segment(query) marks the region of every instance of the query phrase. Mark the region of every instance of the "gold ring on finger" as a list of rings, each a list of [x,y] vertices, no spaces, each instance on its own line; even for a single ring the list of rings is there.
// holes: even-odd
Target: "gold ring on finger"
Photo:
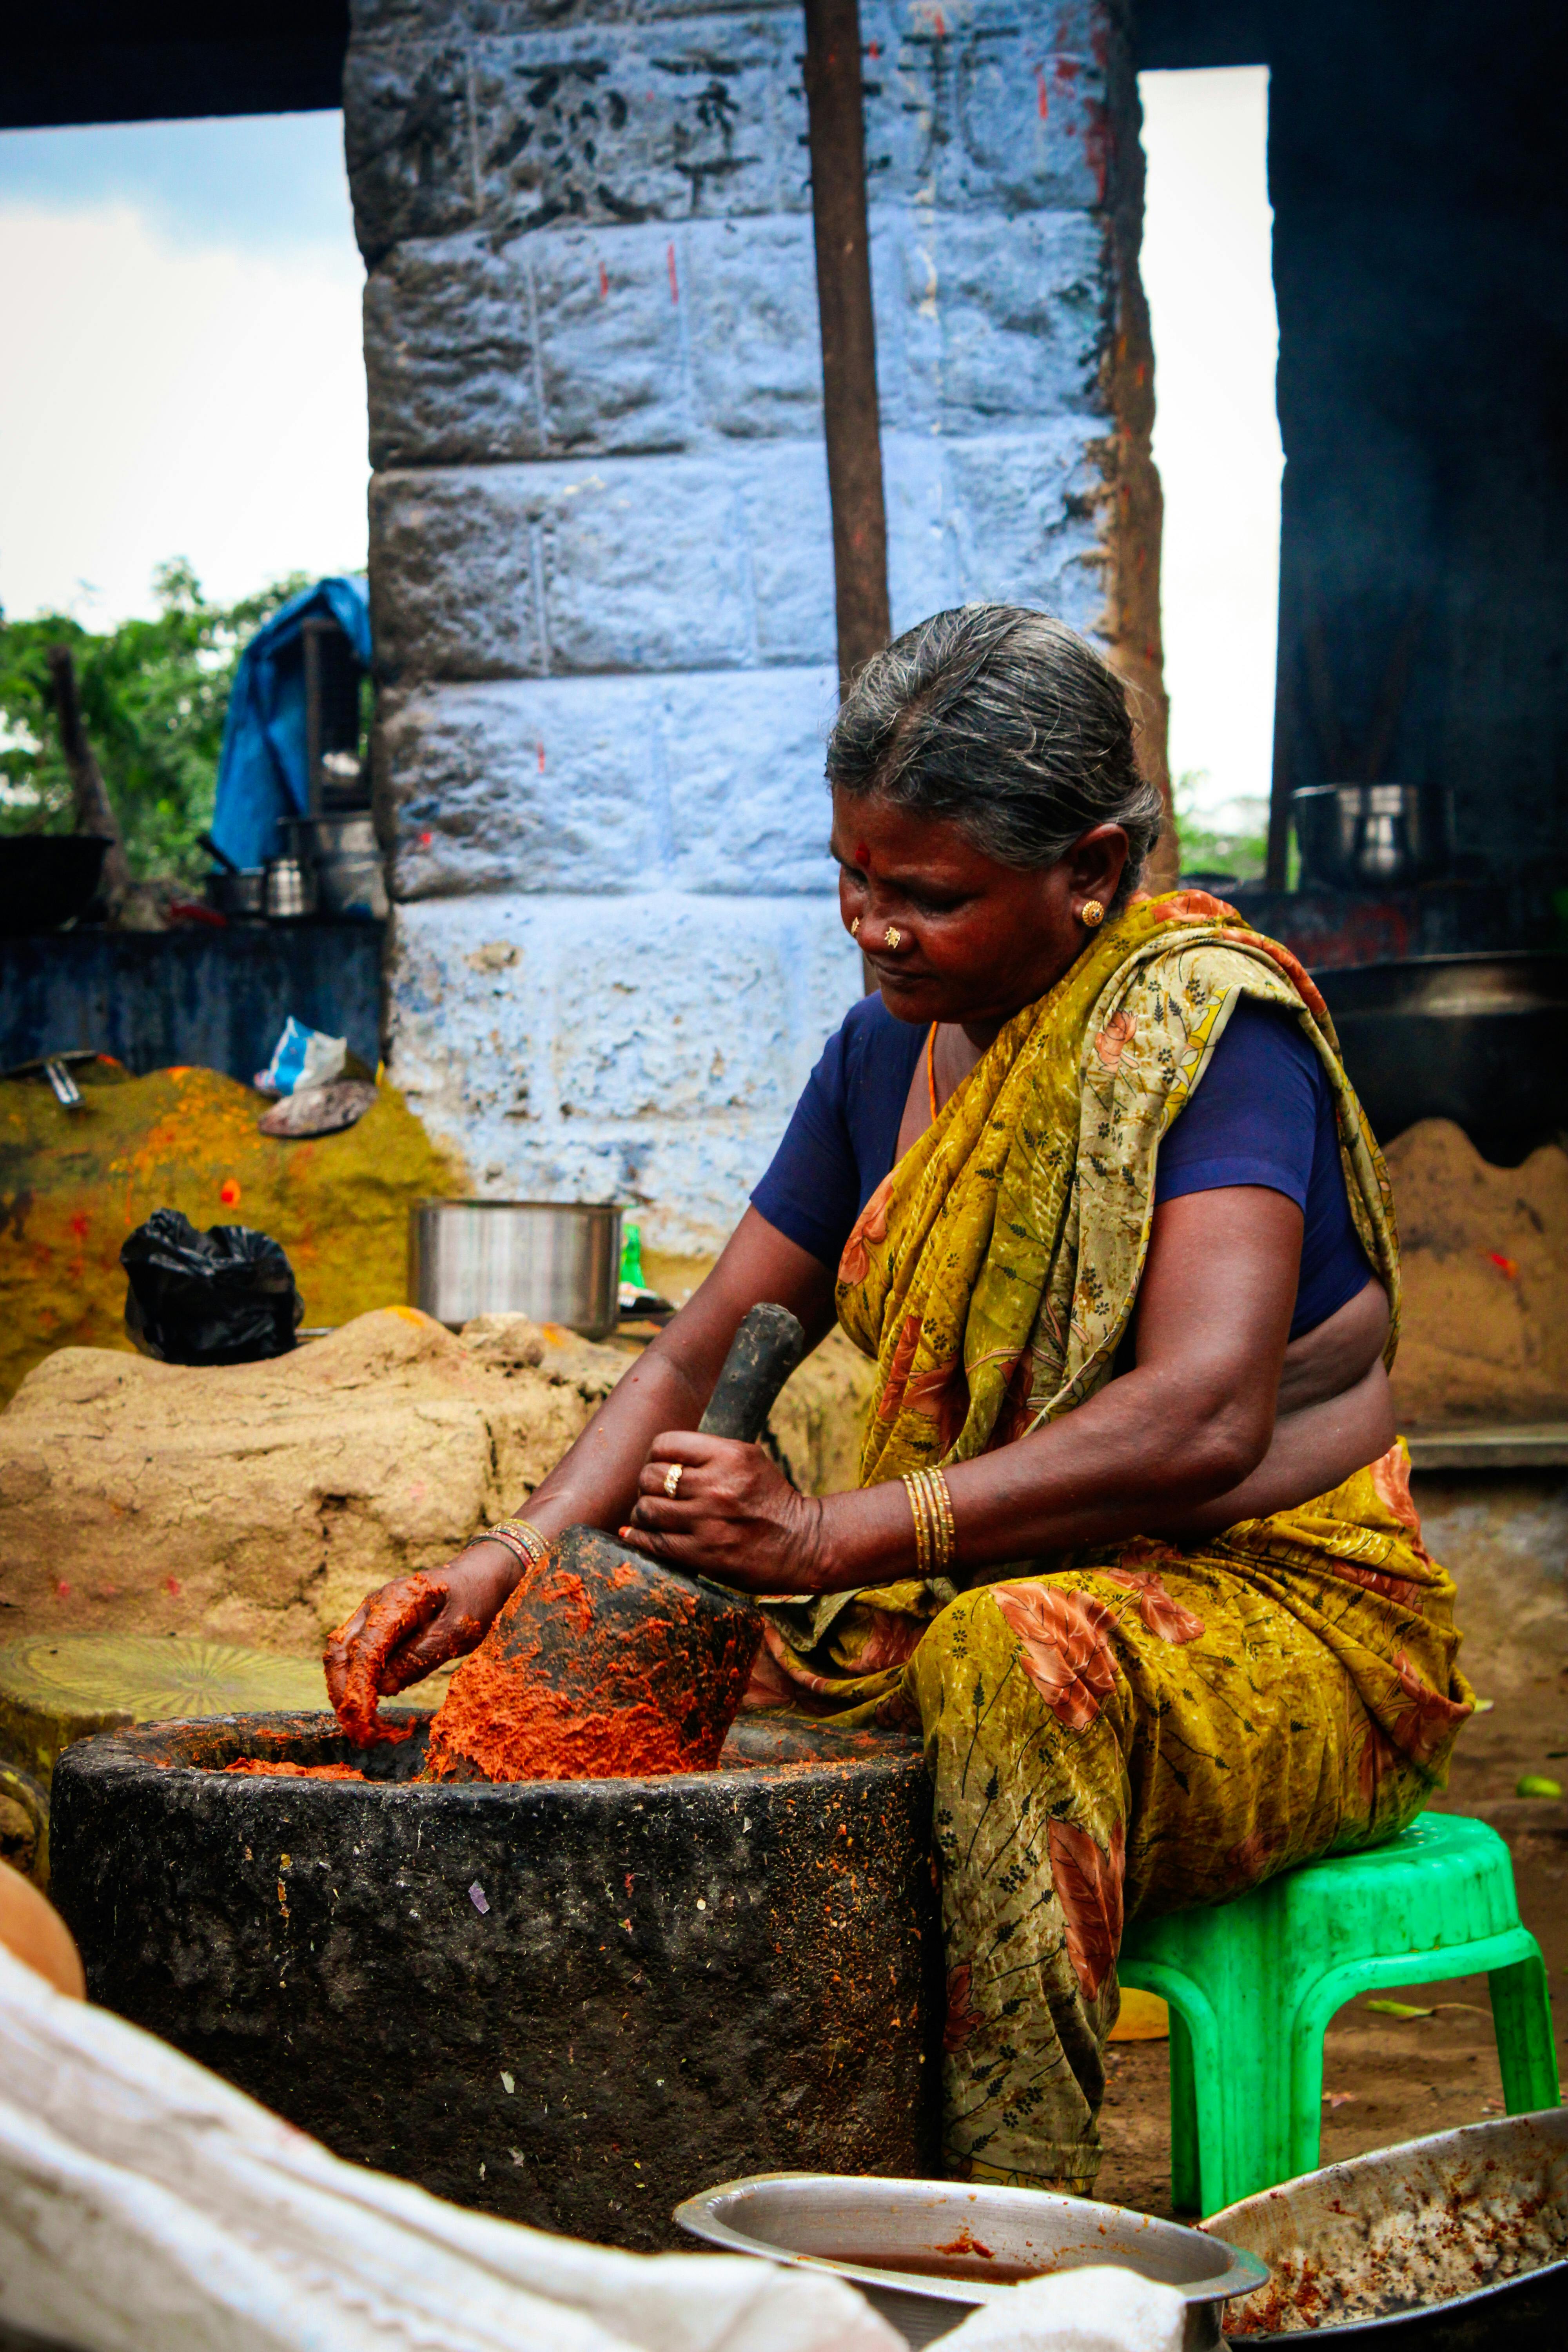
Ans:
[[[664,1490],[667,1496],[673,1498],[677,1494],[684,1465],[679,1462],[671,1465],[666,1474],[663,1483]]]

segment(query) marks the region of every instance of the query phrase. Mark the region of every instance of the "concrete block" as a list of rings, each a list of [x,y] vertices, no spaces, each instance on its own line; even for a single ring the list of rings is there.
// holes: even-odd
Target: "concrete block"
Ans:
[[[944,444],[930,435],[883,432],[883,449],[889,602],[893,631],[898,635],[934,613],[962,602]]]
[[[805,128],[805,103],[794,58],[801,42],[798,26],[787,12],[777,16],[724,16],[637,29],[595,26],[474,42],[479,184],[487,222],[506,229],[541,227],[561,219],[623,223],[802,209],[807,200],[795,138]]]
[[[757,451],[741,477],[756,610],[756,636],[760,658],[768,662],[833,663],[836,658],[836,618],[831,522],[825,446],[818,440],[773,444]]]
[[[681,274],[675,241],[662,226],[649,229],[562,230],[528,239],[533,269],[544,428],[552,453],[658,451],[683,448],[693,435],[681,313]]]
[[[819,436],[822,430],[822,375],[813,233],[809,216],[692,223],[683,234],[689,279],[692,375],[699,415],[705,425],[722,435],[743,438],[776,436]]]
[[[670,681],[665,697],[663,760],[670,808],[669,879],[679,890],[715,894],[714,919],[724,926],[750,919],[729,893],[833,893],[837,873],[826,847],[832,815],[823,772],[826,738],[837,705],[836,667],[831,662],[813,669],[774,669]]]
[[[720,462],[647,458],[555,470],[566,478],[552,487],[543,530],[546,621],[552,671],[659,670],[717,667],[751,659],[753,638],[742,511],[735,469]]]
[[[944,444],[951,530],[955,552],[955,602],[992,599],[1031,605],[1052,612],[1079,630],[1093,630],[1102,615],[1108,555],[1100,532],[1103,484],[1095,452],[1107,429],[1097,418],[1066,416],[1030,435],[997,436]]]
[[[351,46],[344,71],[344,138],[357,239],[369,268],[402,239],[443,237],[473,226],[479,213],[468,95],[468,56],[463,43],[446,41],[412,41],[385,47]]]
[[[533,551],[542,506],[532,473],[521,467],[468,467],[373,475],[369,499],[373,630],[378,675],[387,683],[538,676],[546,667],[540,626],[540,586]]]
[[[658,893],[612,900],[561,896],[500,896],[398,908],[389,940],[389,1070],[435,1136],[458,1140],[482,1191],[510,1196],[624,1200],[637,1206],[647,1239],[658,1247],[697,1253],[721,1244],[770,1159],[823,1041],[859,993],[859,960],[831,901],[763,898],[737,902]]]
[[[498,250],[488,238],[469,235],[433,240],[410,240],[395,246],[366,280],[363,313],[372,464],[378,467],[483,462],[539,457],[543,449],[535,374],[526,248],[518,243]]]
[[[1010,0],[965,0],[935,10],[927,0],[868,0],[861,16],[863,37],[879,53],[867,66],[867,148],[869,184],[879,197],[1010,210],[1083,207],[1103,202],[1108,157],[1103,0],[1072,0],[1028,23]]]
[[[1006,218],[987,215],[906,209],[897,235],[904,400],[901,421],[909,426],[958,434],[983,432],[998,421],[1023,423],[1101,404],[1099,377],[1103,343],[1110,330],[1111,255],[1104,216],[1084,212],[1036,211]]]
[[[656,699],[650,689],[635,680],[434,687],[383,695],[376,729],[375,768],[384,835],[392,840],[391,889],[399,900],[489,891],[626,890],[662,866],[667,826],[658,761]]]

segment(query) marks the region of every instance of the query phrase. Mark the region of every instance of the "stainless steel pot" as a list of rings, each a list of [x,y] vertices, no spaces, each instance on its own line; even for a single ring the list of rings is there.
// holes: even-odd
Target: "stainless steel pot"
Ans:
[[[1180,2224],[1090,2200],[1032,2190],[955,2182],[805,2173],[771,2173],[729,2181],[679,2205],[673,2217],[683,2229],[720,2249],[832,2272],[855,2283],[877,2310],[917,2348],[950,2333],[974,2307],[1006,2297],[1017,2277],[1103,2265],[1121,2266],[1178,2289],[1188,2304],[1184,2352],[1207,2352],[1222,2344],[1220,2316],[1226,2297],[1251,2294],[1268,2283],[1267,2266],[1255,2256]],[[953,2251],[967,2242],[985,2251],[968,2257]]]
[[[1441,802],[1418,786],[1390,784],[1327,784],[1301,788],[1291,795],[1292,815],[1300,856],[1302,885],[1343,888],[1401,887],[1440,870],[1447,852]]]
[[[264,910],[268,919],[273,921],[302,920],[314,914],[316,907],[316,886],[314,869],[290,856],[269,860],[265,868]]]
[[[617,1205],[467,1200],[426,1200],[410,1211],[408,1290],[413,1304],[453,1328],[482,1314],[512,1312],[567,1327],[595,1339],[613,1331],[617,1318],[622,1213]]]
[[[343,856],[378,856],[380,853],[373,815],[369,809],[362,808],[333,814],[284,820],[283,828],[289,837],[291,854],[302,863],[320,864],[322,860]]]
[[[339,919],[385,920],[389,911],[384,863],[371,811],[363,808],[313,817],[286,820],[285,826],[293,856],[314,872],[318,912]]]

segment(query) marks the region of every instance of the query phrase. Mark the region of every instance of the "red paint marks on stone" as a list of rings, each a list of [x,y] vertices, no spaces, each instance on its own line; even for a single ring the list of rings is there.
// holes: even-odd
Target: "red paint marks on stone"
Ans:
[[[606,299],[609,289],[607,270],[603,259],[599,265],[599,289],[601,299]]]
[[[85,1241],[91,1221],[90,1212],[79,1210],[71,1215],[70,1225],[72,1233],[79,1241]]]
[[[171,1575],[166,1577],[163,1580],[163,1588],[165,1592],[173,1596],[178,1596],[182,1590],[179,1580]]]
[[[306,1766],[291,1761],[277,1761],[254,1758],[241,1758],[224,1766],[221,1770],[226,1775],[301,1778],[327,1780],[363,1781],[366,1776],[357,1769],[342,1763]]]
[[[419,845],[423,848],[429,848],[433,841],[433,833],[426,831],[419,835]]]
[[[542,774],[545,770],[545,750],[542,740],[536,745],[538,772]]]
[[[225,1180],[220,1188],[219,1198],[225,1207],[237,1207],[241,1198],[241,1186],[237,1179],[231,1177]]]
[[[1038,115],[1041,121],[1048,121],[1048,94],[1045,71],[1042,66],[1037,68],[1036,75]]]
[[[868,44],[868,54],[871,60],[875,61],[879,56],[879,44],[874,40]]]
[[[667,258],[672,302],[679,303],[679,287],[675,249],[672,242],[667,246]]]
[[[947,30],[943,16],[940,9],[936,13],[934,22],[936,35],[940,38],[947,38]]]
[[[72,1588],[69,1582],[62,1580],[58,1581],[55,1587],[57,1597],[67,1597],[70,1594]]]
[[[1102,205],[1105,199],[1108,178],[1110,153],[1110,131],[1107,111],[1103,105],[1094,102],[1086,110],[1087,117],[1084,132],[1085,155],[1095,179],[1098,203]]]
[[[1510,1281],[1517,1279],[1519,1269],[1518,1263],[1510,1257],[1496,1252],[1489,1251],[1487,1255],[1490,1262]]]

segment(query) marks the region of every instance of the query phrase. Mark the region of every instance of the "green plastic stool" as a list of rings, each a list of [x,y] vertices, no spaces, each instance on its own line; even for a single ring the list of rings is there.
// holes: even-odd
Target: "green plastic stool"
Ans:
[[[1209,2213],[1319,2165],[1323,2038],[1331,2017],[1357,1993],[1372,1989],[1488,1972],[1506,2106],[1510,2115],[1558,2105],[1559,2087],[1545,1969],[1536,1940],[1520,1923],[1509,1849],[1490,1827],[1468,1817],[1428,1812],[1386,1845],[1300,1865],[1231,1903],[1134,1923],[1125,1933],[1119,1969],[1122,1982],[1161,1995],[1171,2007],[1172,2189],[1175,2209]]]

